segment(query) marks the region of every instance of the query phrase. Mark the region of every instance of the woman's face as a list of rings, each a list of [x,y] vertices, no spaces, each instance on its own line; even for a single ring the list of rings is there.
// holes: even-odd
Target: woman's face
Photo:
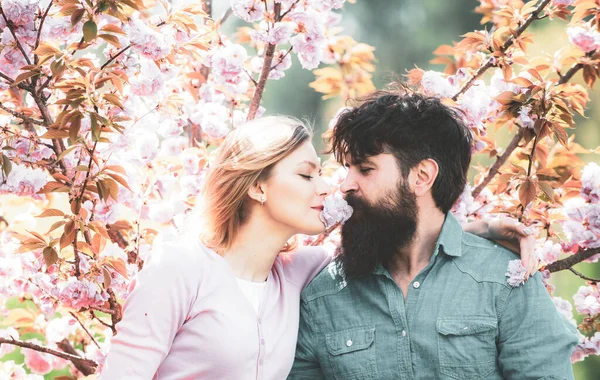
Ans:
[[[270,178],[265,183],[264,190],[267,197],[263,206],[268,215],[277,223],[292,230],[294,234],[298,233],[310,235],[320,234],[326,228],[320,218],[320,213],[323,209],[324,199],[331,190],[320,174],[320,161],[313,146],[310,142],[306,142],[285,158],[273,166]]]

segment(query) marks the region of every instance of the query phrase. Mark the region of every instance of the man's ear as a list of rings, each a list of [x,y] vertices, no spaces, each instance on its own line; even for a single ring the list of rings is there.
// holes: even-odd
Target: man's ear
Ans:
[[[260,182],[261,181],[256,181],[248,190],[248,196],[252,199],[262,204],[263,203],[267,201],[266,191],[266,186],[265,184]]]
[[[436,161],[432,159],[425,159],[420,162],[411,170],[412,184],[413,190],[416,196],[420,196],[430,191],[436,179],[439,172],[439,167]]]

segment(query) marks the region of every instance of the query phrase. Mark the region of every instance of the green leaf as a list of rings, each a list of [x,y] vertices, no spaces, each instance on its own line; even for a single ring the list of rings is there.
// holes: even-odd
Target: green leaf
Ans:
[[[83,25],[83,29],[84,39],[87,43],[88,42],[92,41],[97,35],[97,27],[96,23],[92,20],[89,20]]]

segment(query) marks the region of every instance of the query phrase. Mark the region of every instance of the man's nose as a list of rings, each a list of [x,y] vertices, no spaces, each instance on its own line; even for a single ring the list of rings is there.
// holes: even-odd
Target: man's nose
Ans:
[[[340,186],[340,190],[344,195],[350,192],[355,192],[357,189],[357,185],[351,173],[350,174],[349,172],[344,181]]]

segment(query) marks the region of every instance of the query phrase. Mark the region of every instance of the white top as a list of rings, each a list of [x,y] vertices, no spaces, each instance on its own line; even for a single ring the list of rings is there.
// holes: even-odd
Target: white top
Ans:
[[[241,279],[236,277],[238,283],[243,293],[253,307],[257,314],[262,300],[266,282],[254,282]]]

